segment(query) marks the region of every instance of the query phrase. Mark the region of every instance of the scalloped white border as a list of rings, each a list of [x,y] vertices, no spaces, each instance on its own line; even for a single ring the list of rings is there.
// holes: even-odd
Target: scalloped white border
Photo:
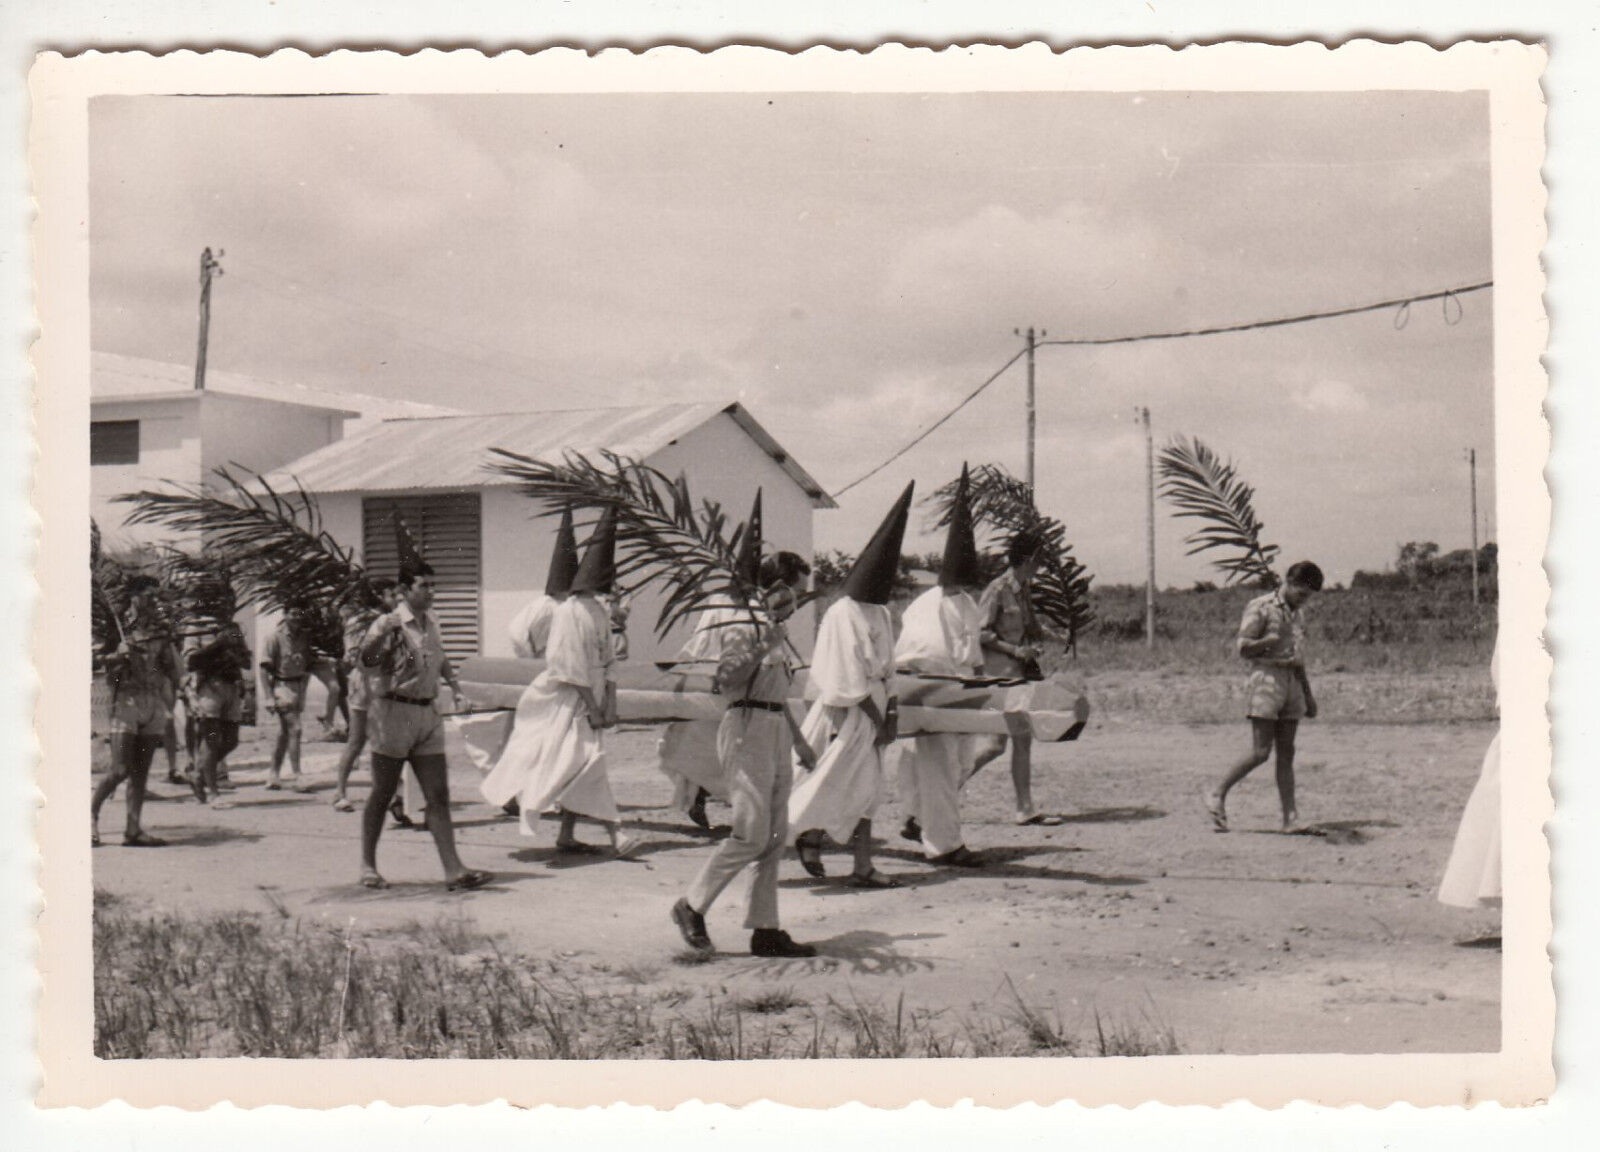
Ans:
[[[324,1107],[373,1101],[441,1105],[506,1100],[519,1104],[672,1106],[693,1099],[739,1104],[766,1098],[811,1108],[858,1101],[884,1107],[969,1100],[991,1107],[1069,1099],[1085,1105],[1218,1104],[1241,1098],[1272,1107],[1296,1100],[1330,1104],[1534,1102],[1551,1091],[1554,1000],[1547,950],[1551,927],[1548,852],[1542,826],[1551,814],[1547,704],[1551,661],[1540,644],[1549,589],[1542,562],[1551,509],[1543,475],[1550,440],[1542,412],[1546,323],[1539,255],[1544,243],[1542,49],[1506,41],[1433,47],[1358,41],[1330,49],[1319,43],[1083,48],[973,46],[936,50],[889,45],[865,53],[818,47],[791,54],[760,48],[507,52],[487,57],[477,51],[209,53],[44,55],[29,75],[34,107],[31,153],[38,216],[34,232],[41,339],[36,345],[40,586],[45,590],[36,638],[43,807],[38,826],[46,898],[40,926],[42,1105],[92,1104],[111,1099],[200,1109],[218,1101]],[[81,818],[88,785],[78,770],[88,674],[80,606],[89,600],[81,544],[87,511],[88,252],[86,230],[87,98],[99,94],[296,92],[783,91],[1353,90],[1373,87],[1491,92],[1498,490],[1500,536],[1503,754],[1521,770],[1505,776],[1504,1049],[1491,1055],[1185,1057],[1126,1059],[693,1063],[229,1060],[108,1062],[90,1056],[89,871]]]

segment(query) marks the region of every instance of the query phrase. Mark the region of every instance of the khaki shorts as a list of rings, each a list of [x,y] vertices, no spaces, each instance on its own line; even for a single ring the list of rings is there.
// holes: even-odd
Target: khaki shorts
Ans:
[[[238,705],[237,700],[239,689],[237,684],[208,682],[196,688],[190,698],[193,702],[191,710],[192,715],[198,719],[227,719]]]
[[[347,707],[352,711],[363,711],[368,710],[371,693],[368,677],[361,670],[357,669],[349,672],[347,676]]]
[[[1296,720],[1306,717],[1306,701],[1299,678],[1290,667],[1263,667],[1253,670],[1247,683],[1248,715],[1251,719]]]
[[[370,749],[374,754],[396,759],[403,759],[415,756],[443,755],[445,751],[444,729],[440,715],[431,705],[410,704],[375,695],[368,703]]]
[[[303,678],[295,682],[274,681],[270,711],[282,714],[288,713],[297,717],[303,710],[306,696],[307,680]]]
[[[131,735],[143,737],[161,737],[171,716],[171,706],[161,694],[150,692],[120,692],[114,698],[110,719],[110,731],[112,735]]]

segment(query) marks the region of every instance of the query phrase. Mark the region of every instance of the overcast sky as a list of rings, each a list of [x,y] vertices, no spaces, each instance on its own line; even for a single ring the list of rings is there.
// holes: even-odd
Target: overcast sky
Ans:
[[[100,350],[192,364],[199,250],[226,249],[214,294],[210,363],[219,369],[488,411],[739,397],[825,487],[836,491],[885,458],[994,372],[1021,346],[1012,329],[1034,325],[1057,337],[1113,336],[1224,324],[1347,306],[1485,280],[1491,275],[1487,102],[1475,94],[1377,93],[1318,95],[772,95],[234,98],[97,98],[91,111],[92,342]],[[1039,503],[1065,521],[1079,556],[1103,583],[1144,579],[1144,450],[1132,409],[1150,406],[1156,435],[1195,434],[1236,460],[1285,559],[1316,558],[1336,581],[1389,562],[1407,539],[1465,548],[1470,532],[1466,447],[1479,448],[1482,519],[1492,524],[1491,293],[1473,293],[1447,323],[1439,302],[1388,312],[1235,335],[1102,348],[1042,348],[1038,354]],[[929,492],[968,460],[1024,467],[1024,375],[1020,362],[926,442],[817,517],[818,546],[857,549],[907,479]],[[1157,510],[1158,581],[1182,585],[1210,575],[1203,561],[1183,557],[1185,524]]]

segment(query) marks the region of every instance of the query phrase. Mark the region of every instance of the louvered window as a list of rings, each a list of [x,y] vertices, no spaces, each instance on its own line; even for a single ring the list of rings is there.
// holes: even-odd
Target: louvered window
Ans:
[[[368,497],[363,500],[363,554],[366,568],[376,575],[396,576],[398,565],[393,518],[397,511],[435,573],[436,596],[432,612],[436,616],[448,654],[456,661],[480,654],[481,608],[481,504],[478,492],[421,496]]]

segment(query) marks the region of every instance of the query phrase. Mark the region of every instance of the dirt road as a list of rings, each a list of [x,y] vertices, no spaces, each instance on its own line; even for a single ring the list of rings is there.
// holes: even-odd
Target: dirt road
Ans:
[[[892,801],[879,816],[880,866],[908,881],[902,890],[863,893],[805,876],[793,859],[784,866],[783,918],[795,937],[820,946],[816,960],[763,962],[746,955],[739,883],[707,918],[722,955],[715,963],[683,968],[671,959],[683,948],[666,912],[708,853],[711,840],[666,808],[672,789],[653,767],[654,731],[621,731],[612,740],[614,783],[627,817],[650,842],[636,861],[554,855],[552,821],[534,841],[478,799],[476,774],[452,745],[454,817],[466,862],[497,873],[493,887],[466,895],[446,894],[427,834],[387,830],[379,862],[395,888],[378,894],[356,886],[358,816],[331,810],[332,765],[340,745],[307,744],[312,794],[261,790],[264,732],[256,729],[236,756],[237,808],[220,812],[196,806],[181,788],[157,783],[145,823],[173,845],[157,851],[120,848],[120,799],[102,815],[106,846],[94,852],[94,883],[132,903],[187,912],[251,909],[373,931],[450,916],[502,937],[508,949],[628,974],[632,981],[743,995],[778,986],[810,1001],[861,999],[961,1012],[1024,1001],[1083,1031],[1102,1021],[1171,1030],[1181,1051],[1202,1053],[1480,1051],[1499,1048],[1499,951],[1457,944],[1493,921],[1441,907],[1432,895],[1491,726],[1305,724],[1299,765],[1300,811],[1323,835],[1279,835],[1270,765],[1241,785],[1230,805],[1234,832],[1213,834],[1197,796],[1246,738],[1243,724],[1137,724],[1100,717],[1077,744],[1045,748],[1036,760],[1036,800],[1066,818],[1058,827],[1014,827],[1004,761],[979,774],[966,793],[967,842],[993,862],[981,872],[933,870],[896,834],[902,813]],[[846,857],[832,854],[829,871],[847,871]]]

